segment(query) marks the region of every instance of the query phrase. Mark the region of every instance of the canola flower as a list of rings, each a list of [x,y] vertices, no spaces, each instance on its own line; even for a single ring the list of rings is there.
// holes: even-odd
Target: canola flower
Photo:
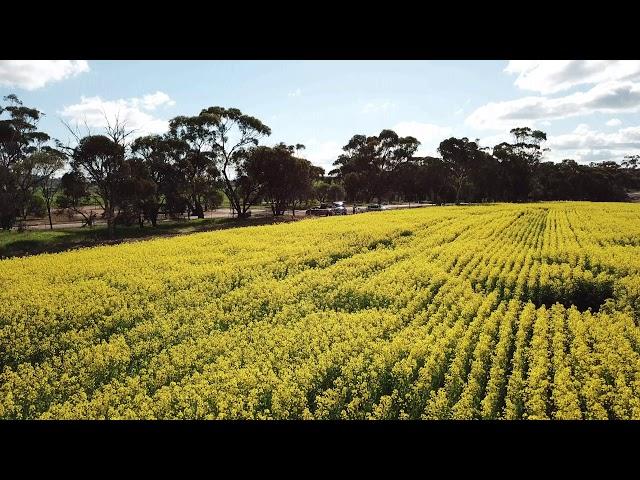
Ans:
[[[0,419],[292,419],[640,419],[640,206],[631,204],[560,202],[554,203],[422,208],[213,232],[0,261]]]

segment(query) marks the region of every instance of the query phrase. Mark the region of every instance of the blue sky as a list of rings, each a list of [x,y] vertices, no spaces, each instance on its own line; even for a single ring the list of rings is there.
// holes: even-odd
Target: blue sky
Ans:
[[[306,157],[329,170],[342,146],[355,134],[376,134],[385,128],[392,128],[402,135],[412,135],[422,142],[420,153],[435,154],[439,142],[449,136],[480,138],[482,146],[492,146],[509,138],[508,129],[518,126],[532,126],[548,133],[549,160],[572,158],[584,162],[612,159],[619,160],[626,154],[640,153],[640,61],[230,61],[90,61],[0,61],[0,95],[15,93],[26,105],[36,107],[47,114],[40,127],[63,142],[70,137],[61,121],[87,123],[97,132],[105,123],[103,112],[113,118],[118,111],[138,133],[163,133],[169,119],[178,115],[195,115],[203,108],[216,105],[239,108],[245,113],[258,117],[272,129],[272,135],[262,143],[269,144],[283,141],[289,144],[302,143],[307,146]]]

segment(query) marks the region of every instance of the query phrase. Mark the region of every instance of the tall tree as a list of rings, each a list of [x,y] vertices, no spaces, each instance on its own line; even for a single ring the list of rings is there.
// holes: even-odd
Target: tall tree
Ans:
[[[59,188],[60,182],[55,176],[58,172],[64,168],[66,157],[61,151],[55,149],[47,148],[31,155],[35,157],[35,171],[42,194],[45,201],[50,228],[53,229],[51,213],[51,204],[52,200]]]
[[[16,199],[22,221],[26,221],[29,209],[35,190],[38,185],[38,178],[36,172],[37,165],[42,157],[35,152],[17,160],[11,167],[15,175],[18,192]]]
[[[622,163],[622,167],[625,168],[635,169],[640,168],[640,155],[626,155]]]
[[[190,211],[199,218],[204,218],[203,201],[210,184],[216,181],[219,174],[216,164],[216,153],[214,123],[212,116],[203,114],[192,117],[179,116],[170,121],[170,136],[176,140],[173,145],[175,150],[182,152],[177,162],[184,174],[189,190],[188,200]]]
[[[15,175],[10,168],[0,164],[0,227],[4,230],[10,230],[13,226],[19,213],[19,211],[16,199],[18,188]]]
[[[115,233],[115,210],[121,200],[120,196],[121,190],[120,185],[126,176],[125,163],[125,151],[123,146],[116,143],[113,139],[103,135],[91,135],[81,139],[73,151],[71,164],[73,169],[79,172],[87,178],[96,191],[95,197],[102,208],[107,222],[108,237],[113,238]]]
[[[33,153],[50,140],[49,135],[38,130],[38,123],[44,114],[37,109],[24,106],[15,94],[4,96],[5,106],[0,106],[0,165],[9,167]],[[2,118],[6,112],[9,118]]]
[[[93,209],[86,211],[82,207],[91,200],[90,185],[82,174],[78,171],[73,170],[64,174],[60,180],[60,194],[57,198],[57,203],[59,207],[68,211],[71,218],[74,214],[78,214],[82,216],[84,220],[83,226],[93,227],[96,218],[96,214]]]
[[[368,201],[374,198],[380,200],[388,192],[392,182],[392,176],[398,166],[412,161],[413,155],[420,144],[413,136],[400,137],[394,131],[386,129],[381,131],[378,136],[354,135],[343,148],[343,152],[334,163],[337,168],[330,173],[337,174],[343,180],[347,193],[355,194],[355,189],[360,192],[356,195]],[[359,177],[352,176],[347,179],[348,174],[355,174]]]
[[[1,206],[3,212],[3,224],[12,226],[18,216],[25,219],[36,185],[36,179],[34,175],[34,162],[31,155],[44,147],[50,139],[49,135],[38,130],[38,123],[44,114],[37,109],[24,106],[16,95],[12,94],[4,97],[5,105],[0,105],[0,164],[2,168],[3,190],[2,201],[7,203]]]
[[[119,212],[116,217],[116,221],[121,220],[126,224],[130,224],[134,221],[138,222],[140,228],[143,228],[145,219],[149,221],[155,226],[154,218],[157,222],[158,208],[156,201],[158,186],[152,177],[147,165],[141,158],[130,158],[125,160],[122,172],[122,177],[118,185]]]
[[[421,188],[421,196],[425,199],[427,198],[436,203],[442,203],[445,199],[449,186],[449,180],[447,168],[441,158],[427,156],[415,159],[420,167],[418,174],[418,183]]]
[[[455,193],[455,200],[456,204],[460,203],[461,194],[465,188],[469,186],[469,181],[472,171],[478,164],[478,160],[480,152],[478,144],[465,137],[460,139],[452,137],[441,142],[438,150],[442,157],[444,164],[448,170],[451,185]]]
[[[493,155],[500,161],[505,177],[505,182],[509,200],[525,201],[529,199],[533,188],[533,178],[537,167],[545,151],[541,144],[546,140],[546,134],[539,130],[533,130],[528,127],[520,127],[510,130],[513,140],[512,144],[505,142],[493,147]]]
[[[152,135],[136,138],[131,145],[132,154],[142,162],[144,175],[156,185],[153,191],[144,203],[144,217],[156,226],[159,213],[163,210],[170,215],[176,215],[184,212],[187,205],[191,211],[203,210],[202,202],[205,197],[203,192],[199,191],[198,186],[202,184],[193,174],[197,169],[190,163],[199,156],[190,154],[190,148],[187,142],[169,135]],[[213,166],[212,160],[209,166]]]
[[[344,199],[346,193],[344,188],[341,183],[336,182],[332,182],[329,186],[327,193],[327,199],[331,201],[340,201]]]
[[[411,201],[415,201],[419,200],[423,189],[423,185],[421,185],[421,166],[416,162],[408,162],[398,167],[393,178],[393,188],[396,194],[406,200]]]
[[[348,200],[354,202],[368,202],[371,197],[371,194],[368,188],[367,178],[365,173],[348,172],[342,176],[342,182],[344,186],[345,192]]]
[[[273,215],[283,215],[289,205],[295,213],[296,204],[307,200],[311,194],[312,178],[312,165],[307,160],[295,157],[293,153],[301,149],[280,143],[274,147],[259,146],[252,149],[242,165],[242,172],[252,179],[257,191],[271,206]]]
[[[327,202],[329,195],[329,189],[331,186],[331,184],[321,180],[313,182],[313,190],[315,198],[321,202]]]
[[[271,130],[257,118],[244,114],[238,109],[215,106],[202,110],[198,116],[192,117],[176,117],[170,123],[170,131],[172,135],[187,141],[195,152],[202,155],[211,156],[216,162],[218,169],[222,176],[224,190],[235,213],[240,217],[246,216],[250,205],[246,202],[253,197],[253,187],[248,187],[247,178],[239,177],[237,170],[248,155],[251,147],[257,146],[260,138],[270,135]],[[206,169],[204,161],[199,164],[202,171]]]
[[[313,166],[308,160],[297,157],[292,157],[291,166],[289,170],[289,184],[290,186],[288,200],[288,206],[292,211],[292,215],[295,216],[296,207],[297,208],[306,203],[313,197],[313,190],[312,186],[314,179]],[[328,193],[332,193],[332,187]]]

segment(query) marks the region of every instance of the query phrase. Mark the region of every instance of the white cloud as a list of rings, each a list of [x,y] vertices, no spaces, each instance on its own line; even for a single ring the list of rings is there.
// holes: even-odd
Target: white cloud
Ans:
[[[452,128],[440,126],[434,124],[411,121],[398,123],[391,128],[400,136],[413,136],[422,143],[415,155],[422,156],[428,155],[431,156],[436,156],[438,147],[441,142],[452,135]]]
[[[512,139],[509,133],[499,133],[499,134],[482,137],[480,138],[479,145],[481,147],[487,147],[492,148],[497,145],[504,142],[510,143]]]
[[[366,103],[362,109],[362,113],[366,114],[384,112],[397,108],[397,104],[393,102],[387,101],[380,101],[378,102],[372,102]]]
[[[634,60],[513,60],[506,65],[505,72],[518,75],[514,83],[521,89],[539,92],[543,94],[548,94],[570,89],[575,86],[585,84],[595,84],[604,82],[626,80],[640,77],[640,61]]]
[[[615,127],[617,126],[620,126],[622,123],[622,121],[616,118],[613,118],[606,122],[607,127],[608,126]]]
[[[464,103],[462,107],[456,110],[454,113],[455,116],[461,115],[464,113],[465,109],[466,106],[470,104],[472,99],[470,98],[468,98]]]
[[[598,84],[586,92],[577,92],[569,95],[553,98],[542,96],[534,96],[500,102],[492,102],[480,107],[470,114],[465,121],[467,125],[480,129],[510,129],[517,126],[533,126],[540,121],[586,115],[599,112],[604,113],[635,112],[640,111],[640,83],[613,81]]]
[[[342,147],[343,145],[333,140],[325,141],[319,141],[313,138],[303,142],[306,148],[300,152],[300,155],[310,161],[315,165],[324,168],[326,173],[336,168],[333,163],[343,152]]]
[[[145,109],[149,110],[153,110],[157,107],[162,105],[171,106],[175,105],[175,101],[173,101],[165,92],[157,91],[153,94],[149,94],[142,97],[142,104]]]
[[[581,123],[576,126],[572,132],[565,134],[548,136],[548,141],[542,146],[549,147],[550,151],[544,152],[543,161],[550,161],[557,162],[568,158],[573,159],[580,163],[598,162],[608,160],[621,162],[626,154],[640,154],[640,126],[624,128],[612,133],[606,133],[591,129],[587,124]],[[480,138],[481,147],[492,147],[500,143],[514,141],[507,132]]]
[[[452,135],[452,129],[448,127],[443,127],[432,124],[412,121],[410,122],[402,122],[395,125],[391,129],[401,136],[412,136],[418,139],[422,143],[415,155],[422,156],[437,156],[437,149],[441,141],[444,140]],[[344,152],[342,148],[348,141],[348,139],[341,143],[332,140],[326,141],[318,141],[315,137],[304,142],[306,149],[301,152],[302,156],[310,161],[315,165],[323,167],[326,173],[334,169],[333,162]]]
[[[640,154],[640,126],[623,128],[611,133],[607,133],[593,130],[586,124],[579,124],[572,133],[550,136],[548,144],[551,149],[548,159],[554,161],[559,161],[566,158],[571,158],[580,163],[585,163],[607,161],[623,161],[625,155],[634,154]]]
[[[624,157],[624,154],[604,149],[582,149],[580,150],[576,150],[570,158],[574,159],[579,163],[586,163],[608,161],[622,161]]]
[[[136,97],[127,99],[105,100],[98,96],[90,97],[81,97],[80,103],[66,106],[59,113],[73,124],[86,125],[93,128],[103,128],[107,126],[107,119],[113,123],[116,118],[125,123],[128,130],[135,130],[134,136],[138,136],[156,133],[165,133],[168,129],[168,121],[154,117],[148,111],[154,110],[161,105],[170,106],[176,104],[168,95],[159,91],[153,94],[146,95],[141,98]]]
[[[546,153],[543,161],[551,161],[557,163],[565,159],[571,159],[582,164],[587,164],[591,162],[599,162],[607,160],[621,161],[624,155],[620,152],[615,152],[610,150],[598,149],[576,149],[572,150],[561,150],[551,151]]]
[[[422,143],[415,155],[422,156],[437,156],[437,149],[441,141],[452,135],[452,129],[448,127],[443,127],[432,124],[412,121],[410,122],[402,122],[395,125],[391,129],[401,136],[412,136],[418,139]],[[318,141],[315,137],[304,142],[306,149],[301,152],[302,156],[310,161],[315,165],[323,167],[326,173],[334,169],[333,162],[344,152],[342,148],[348,141],[348,139],[341,143],[332,140],[326,141]]]
[[[626,155],[635,154],[640,154],[640,149],[619,150],[599,149],[587,149],[565,150],[557,151],[547,159],[556,162],[566,159],[571,159],[582,164],[588,164],[592,162],[613,161],[620,163],[624,161]]]
[[[587,124],[579,124],[572,133],[552,136],[548,137],[548,145],[553,150],[582,150],[586,151],[601,150],[627,150],[640,148],[640,126],[623,128],[614,133],[606,133],[590,129]]]
[[[81,73],[90,71],[87,61],[81,60],[0,60],[0,85],[11,87],[16,87],[28,90],[33,90],[44,87],[47,84],[63,80],[67,78],[73,77]]]
[[[611,161],[622,162],[625,156],[631,154],[640,154],[640,149],[633,149],[615,150],[603,148],[583,148],[577,149],[553,150],[546,153],[544,161],[548,161],[559,162],[565,159],[572,159],[579,163],[586,164],[593,162]]]
[[[288,97],[300,97],[301,95],[301,90],[302,89],[298,88],[294,91],[292,91],[288,93]]]

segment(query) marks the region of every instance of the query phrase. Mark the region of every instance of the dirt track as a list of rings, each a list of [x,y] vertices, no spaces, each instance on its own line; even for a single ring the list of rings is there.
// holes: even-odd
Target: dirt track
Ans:
[[[82,216],[77,214],[72,221],[65,215],[57,214],[53,216],[53,229],[60,229],[81,228],[84,222]],[[41,229],[49,229],[48,217],[28,219],[26,225],[28,229],[36,230]],[[220,209],[205,212],[205,219],[216,218],[233,218],[232,212],[228,209]],[[253,207],[251,210],[253,218],[270,216],[272,211],[268,208],[260,207]],[[397,205],[387,205],[386,208],[391,210],[395,209],[433,206],[425,204],[399,204]],[[295,217],[305,217],[305,210],[295,210]],[[98,207],[84,207],[87,212],[92,209],[99,214],[102,210]],[[97,220],[94,225],[105,225],[104,220]],[[352,206],[347,206],[348,215],[352,215]],[[160,222],[171,220],[159,219]],[[193,215],[190,219],[197,219]]]

